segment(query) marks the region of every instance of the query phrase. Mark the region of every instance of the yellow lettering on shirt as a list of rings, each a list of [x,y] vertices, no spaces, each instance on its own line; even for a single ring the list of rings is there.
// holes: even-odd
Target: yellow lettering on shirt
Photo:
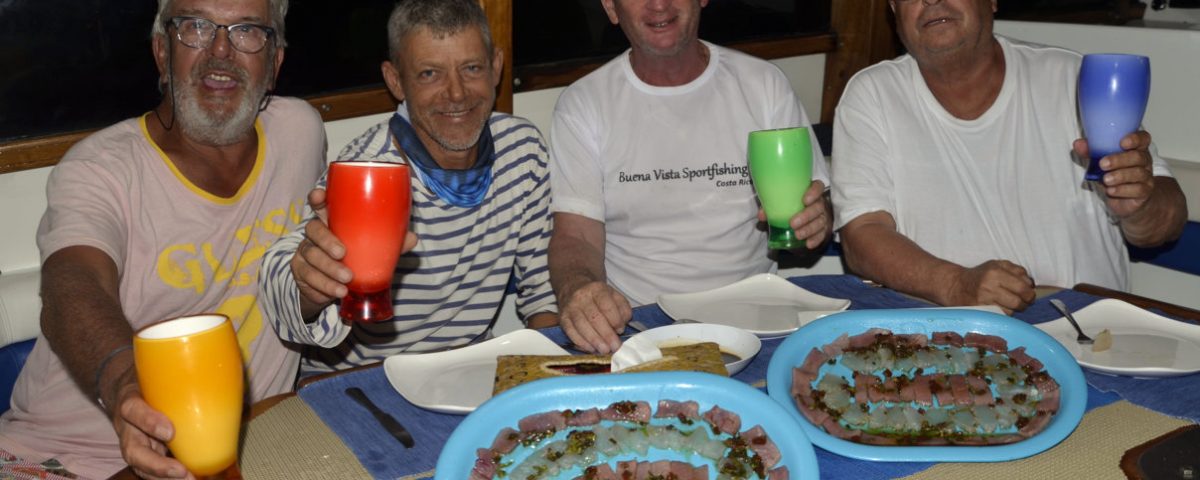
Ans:
[[[237,338],[243,361],[245,365],[249,366],[252,358],[250,347],[264,329],[262,316],[257,303],[257,297],[253,295],[240,295],[228,299],[215,311],[229,317],[237,333]]]
[[[300,213],[304,200],[296,200],[286,208],[272,209],[262,218],[235,231],[233,240],[234,247],[228,249],[225,258],[219,258],[213,242],[205,242],[201,244],[187,243],[167,246],[158,255],[157,272],[163,283],[175,288],[192,290],[201,295],[211,288],[252,286],[256,282],[261,260],[267,249],[273,242],[301,220]]]
[[[204,294],[206,284],[201,264],[198,260],[189,257],[194,257],[196,253],[195,244],[172,245],[164,249],[158,258],[156,269],[159,276],[166,285],[181,289],[194,289],[197,294]],[[176,254],[185,258],[177,260]]]

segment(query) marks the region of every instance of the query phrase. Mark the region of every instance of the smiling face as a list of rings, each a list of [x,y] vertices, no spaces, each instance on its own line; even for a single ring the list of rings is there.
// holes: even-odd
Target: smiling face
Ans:
[[[272,43],[257,53],[249,54],[234,49],[228,40],[225,29],[218,29],[211,45],[202,49],[192,48],[182,44],[176,37],[176,26],[166,27],[166,35],[154,37],[154,50],[160,74],[170,82],[167,92],[173,99],[177,121],[185,135],[199,142],[212,145],[229,145],[250,137],[253,133],[253,123],[264,95],[273,85],[283,58],[283,50]],[[187,16],[200,17],[222,25],[245,23],[271,25],[271,14],[266,0],[177,0],[166,17]]]
[[[474,161],[474,150],[493,108],[503,58],[500,50],[488,52],[481,30],[473,25],[451,33],[436,36],[429,28],[421,27],[405,35],[396,58],[382,66],[385,81],[396,98],[405,101],[411,123],[426,148],[437,162],[446,168],[448,158],[466,158]]]
[[[908,51],[921,63],[934,62],[941,58],[964,53],[973,54],[992,42],[993,15],[996,10],[996,0],[944,0],[928,2],[924,0],[911,0],[905,1],[891,0],[891,6],[895,14],[898,34]]]
[[[676,56],[697,40],[701,9],[708,4],[708,0],[602,0],[602,4],[611,22],[621,27],[633,49],[650,56]]]

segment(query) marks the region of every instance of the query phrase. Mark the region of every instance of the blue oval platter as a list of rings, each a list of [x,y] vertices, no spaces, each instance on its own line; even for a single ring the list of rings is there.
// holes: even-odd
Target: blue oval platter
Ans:
[[[990,312],[964,309],[906,309],[902,310],[857,310],[830,315],[806,325],[789,336],[776,350],[769,364],[767,375],[769,395],[785,408],[794,417],[813,444],[834,453],[853,458],[876,461],[964,462],[990,462],[1011,460],[1034,455],[1056,445],[1070,434],[1080,422],[1086,408],[1087,386],[1080,366],[1064,347],[1044,332],[1020,320]],[[1007,341],[1010,350],[1024,345],[1028,354],[1041,361],[1049,374],[1061,386],[1060,408],[1045,429],[1030,438],[1012,444],[980,446],[882,446],[861,444],[837,438],[810,422],[800,413],[791,397],[792,368],[801,365],[812,348],[821,348],[843,334],[857,335],[871,328],[884,328],[896,333],[918,333],[929,334],[940,331],[973,332],[1000,336]]]
[[[606,407],[612,403],[625,400],[646,400],[655,410],[659,399],[698,401],[702,413],[715,405],[738,414],[742,418],[742,430],[761,425],[783,454],[780,464],[788,467],[791,478],[819,478],[814,449],[789,412],[765,394],[739,381],[711,374],[692,372],[654,372],[568,376],[539,380],[515,387],[490,399],[465,418],[450,436],[437,461],[435,480],[460,480],[468,478],[475,462],[477,449],[489,447],[497,434],[505,427],[517,428],[518,421],[528,415],[556,410]],[[645,461],[690,459],[677,452],[664,451],[651,448]],[[580,472],[563,472],[558,478],[575,478]],[[716,479],[716,468],[710,468],[710,477]],[[629,458],[610,459],[610,465]]]

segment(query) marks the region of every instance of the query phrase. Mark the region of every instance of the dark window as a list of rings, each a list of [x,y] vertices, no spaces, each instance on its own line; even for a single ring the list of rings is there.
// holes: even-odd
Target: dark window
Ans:
[[[142,113],[158,105],[157,74],[150,43],[150,32],[157,2],[142,0],[6,0],[0,4],[0,142],[98,128]],[[386,20],[395,0],[355,0],[349,3],[318,0],[292,0],[287,21],[288,48],[276,91],[282,95],[305,96],[382,85],[379,63],[387,57]]]
[[[148,39],[156,2],[145,0],[0,0],[0,142],[99,128],[146,111],[158,103],[157,76]],[[277,88],[279,94],[307,97],[380,86],[379,63],[386,58],[386,19],[395,0],[292,0],[287,32],[290,45]],[[622,33],[608,22],[598,0],[513,0],[515,67],[606,59],[628,47]],[[717,43],[730,44],[829,31],[830,2],[859,0],[710,0],[702,15],[701,37]],[[1134,0],[1013,0],[1000,2],[1002,15],[1014,18],[1034,18],[1064,11],[1126,11]]]

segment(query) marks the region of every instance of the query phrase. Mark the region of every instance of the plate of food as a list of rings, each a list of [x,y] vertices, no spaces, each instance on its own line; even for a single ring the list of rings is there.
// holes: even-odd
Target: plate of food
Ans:
[[[465,418],[450,436],[437,461],[435,480],[510,478],[567,479],[582,478],[630,478],[621,475],[641,471],[648,475],[635,478],[718,478],[718,471],[739,472],[737,478],[760,479],[786,472],[793,478],[819,478],[815,454],[811,444],[785,409],[758,390],[734,379],[699,372],[655,372],[548,378],[519,386],[494,397]]]
[[[646,338],[653,342],[660,348],[664,348],[706,342],[712,342],[718,344],[721,357],[729,376],[733,376],[745,368],[761,349],[761,340],[753,334],[739,328],[716,324],[694,323],[677,323],[642,331],[629,339]]]
[[[667,315],[677,320],[690,320],[702,323],[728,325],[746,330],[763,338],[772,338],[786,335],[797,330],[803,325],[818,318],[847,309],[851,305],[849,300],[832,298],[816,294],[802,288],[781,277],[771,274],[758,274],[732,284],[706,291],[680,294],[664,294],[659,296],[657,303]]]
[[[567,355],[568,352],[537,331],[526,329],[521,329],[477,344],[457,349],[426,354],[395,355],[386,359],[383,365],[386,376],[392,386],[407,400],[417,406],[438,412],[462,414],[470,412],[492,396],[498,356],[512,354],[547,355]]]
[[[1010,460],[1034,455],[1059,443],[1075,429],[1084,414],[1088,391],[1080,367],[1061,344],[1037,328],[1013,318],[984,311],[963,309],[911,309],[907,310],[866,310],[842,313],[817,320],[788,337],[774,353],[767,372],[769,395],[788,409],[814,444],[840,455],[873,461],[984,462]]]
[[[1082,330],[1096,341],[1093,345],[1081,345],[1076,342],[1077,333],[1064,317],[1036,326],[1058,341],[1085,368],[1111,374],[1144,377],[1178,376],[1200,372],[1200,326],[1170,319],[1117,299],[1102,299],[1073,313]]]

